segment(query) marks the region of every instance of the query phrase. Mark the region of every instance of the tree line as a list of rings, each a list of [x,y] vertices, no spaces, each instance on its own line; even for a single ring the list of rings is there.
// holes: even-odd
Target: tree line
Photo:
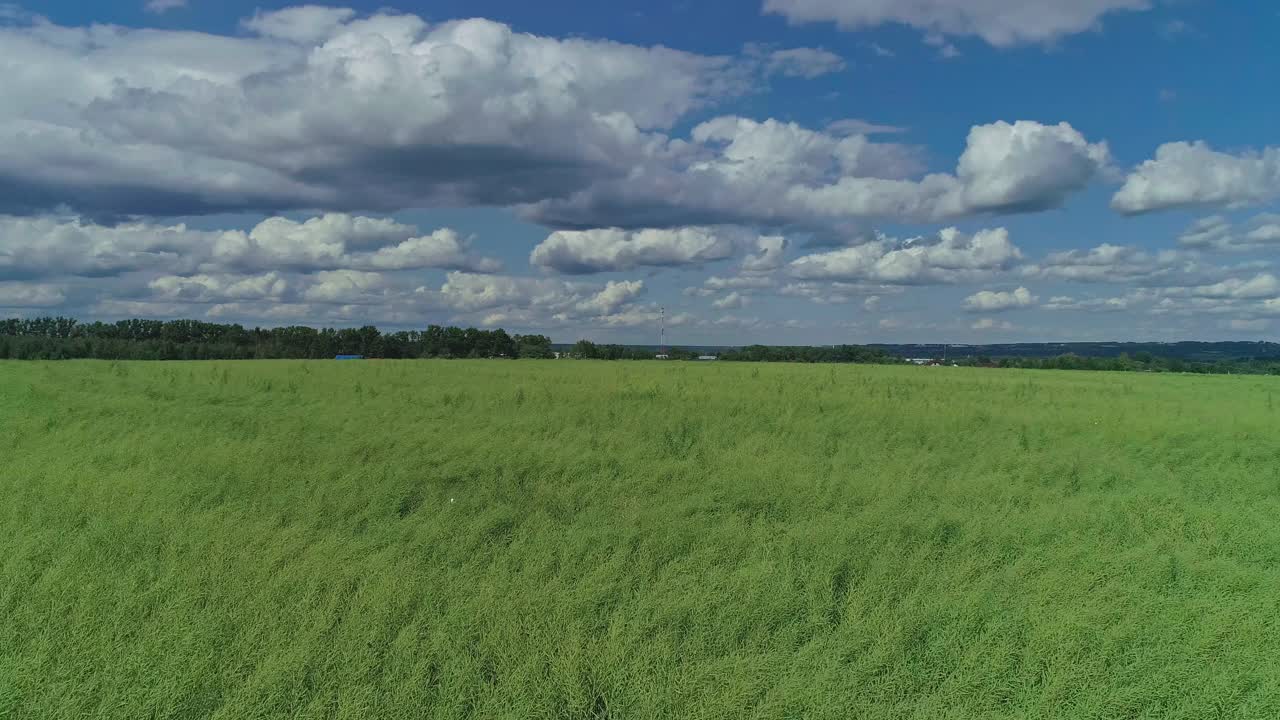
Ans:
[[[65,317],[45,317],[41,318],[0,320],[0,359],[64,359],[87,358],[123,360],[274,359],[321,359],[344,355],[391,359],[437,358],[554,358],[550,340],[547,336],[510,334],[503,330],[431,326],[425,330],[384,333],[374,326],[338,329],[295,326],[272,328],[246,328],[237,324],[221,324],[190,320],[167,321],[132,319],[109,323],[100,322],[84,323]]]
[[[388,359],[445,358],[520,358],[549,359],[557,356],[550,339],[543,335],[508,334],[504,329],[489,330],[432,325],[425,329],[384,333],[374,326],[340,329],[299,326],[264,328],[186,320],[165,321],[138,319],[83,323],[66,316],[0,320],[0,359],[50,360],[84,358],[123,360],[272,359],[324,359],[346,354]],[[1112,357],[1094,357],[1068,353],[1052,357],[984,356],[960,357],[948,363],[963,366],[1038,369],[1223,374],[1280,374],[1280,360],[1268,357],[1197,360],[1158,356],[1146,351]],[[885,348],[850,345],[819,347],[754,345],[721,350],[716,354],[721,361],[758,362],[892,364],[903,360]],[[583,339],[559,355],[581,359],[618,360],[653,360],[657,354],[653,348],[595,343]],[[662,353],[673,360],[695,360],[700,354],[690,349],[673,348]]]
[[[955,365],[976,367],[1126,372],[1182,373],[1205,374],[1257,374],[1280,375],[1280,362],[1273,358],[1244,358],[1209,360],[1193,360],[1174,357],[1161,357],[1148,352],[1139,352],[1132,355],[1122,354],[1116,357],[1090,357],[1070,353],[1052,357],[1005,357],[993,358],[982,355],[954,360]]]

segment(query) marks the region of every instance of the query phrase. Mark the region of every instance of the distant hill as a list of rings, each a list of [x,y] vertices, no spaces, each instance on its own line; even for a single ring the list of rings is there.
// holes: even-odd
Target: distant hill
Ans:
[[[1127,354],[1132,357],[1147,352],[1153,357],[1198,362],[1257,360],[1280,360],[1280,343],[1262,342],[1189,342],[1172,343],[1094,342],[993,344],[985,345],[946,345],[946,356],[954,359],[983,357],[996,358],[1049,358],[1072,354],[1084,357],[1112,358]],[[906,358],[941,358],[944,353],[944,344],[876,344],[872,343],[865,346],[884,350],[891,354]],[[712,354],[737,349],[743,346],[677,345],[689,351]],[[658,347],[651,345],[626,345],[630,348],[656,351]],[[553,349],[568,350],[572,344],[554,344]]]
[[[1100,342],[1075,342],[1071,343],[1025,343],[978,345],[945,345],[945,354],[951,358],[973,358],[983,356],[993,358],[1019,357],[1024,358],[1048,358],[1071,354],[1086,357],[1110,358],[1125,355],[1132,357],[1142,353],[1149,353],[1152,357],[1202,362],[1253,360],[1280,360],[1280,344],[1267,342],[1186,342],[1164,343]],[[944,345],[896,344],[873,344],[869,346],[900,356],[916,358],[941,357],[944,353]]]

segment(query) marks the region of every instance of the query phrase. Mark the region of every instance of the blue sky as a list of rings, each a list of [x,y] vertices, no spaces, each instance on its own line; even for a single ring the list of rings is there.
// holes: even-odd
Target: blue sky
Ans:
[[[667,308],[676,340],[689,343],[987,342],[1087,339],[1274,339],[1280,308],[1275,252],[1280,246],[1280,100],[1269,90],[1280,67],[1274,44],[1280,13],[1263,3],[1211,3],[1206,0],[1088,0],[1066,8],[1054,1],[926,0],[906,9],[882,0],[765,0],[761,2],[357,2],[321,6],[208,0],[100,3],[50,1],[0,10],[0,62],[21,70],[0,79],[0,95],[18,100],[0,114],[0,245],[0,315],[199,317],[256,324],[420,326],[447,322],[546,332],[558,340],[648,341],[659,306]]]

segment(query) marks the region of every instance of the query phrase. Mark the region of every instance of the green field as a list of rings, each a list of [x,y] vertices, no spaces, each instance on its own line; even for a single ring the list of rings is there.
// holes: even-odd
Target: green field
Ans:
[[[1280,381],[1265,378],[844,366],[503,361],[84,363],[0,363],[0,718],[833,718],[1280,718]]]

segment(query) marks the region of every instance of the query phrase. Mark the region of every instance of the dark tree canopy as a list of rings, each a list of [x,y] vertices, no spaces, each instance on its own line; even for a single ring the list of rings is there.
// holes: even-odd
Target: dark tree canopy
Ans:
[[[553,358],[550,339],[542,335],[510,335],[504,330],[429,326],[426,330],[383,333],[374,326],[338,329],[297,326],[247,329],[237,324],[219,324],[190,320],[159,321],[130,319],[112,323],[80,323],[67,317],[0,320],[0,358],[25,359],[58,359],[81,358],[160,360],[189,359],[319,359],[345,355],[392,359],[435,358]]]

